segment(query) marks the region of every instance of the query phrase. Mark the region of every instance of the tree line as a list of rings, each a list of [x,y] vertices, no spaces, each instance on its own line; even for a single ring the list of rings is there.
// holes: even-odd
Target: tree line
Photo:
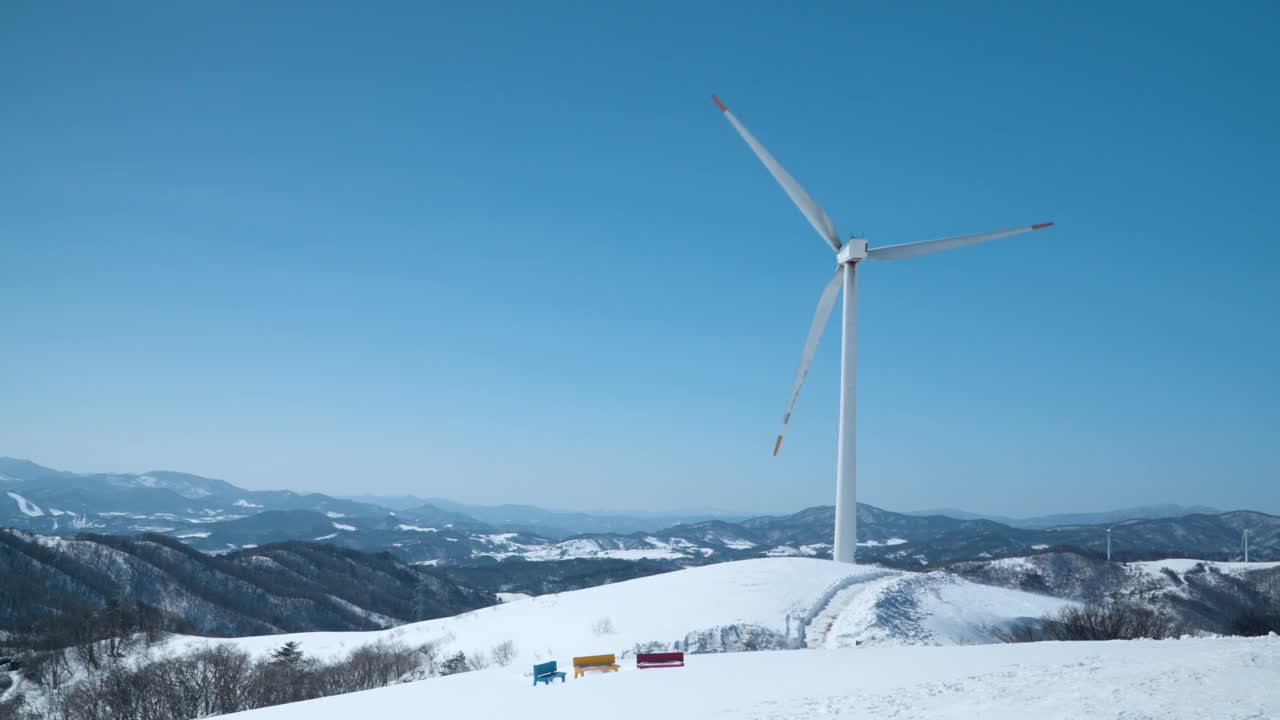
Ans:
[[[81,664],[81,647],[43,652],[41,659],[25,668],[26,677],[38,686],[39,693],[22,694],[0,705],[0,720],[187,720],[371,689],[405,681],[472,671],[494,663],[506,665],[515,657],[514,645],[506,641],[489,652],[442,654],[434,642],[413,647],[382,641],[359,647],[342,657],[328,660],[308,656],[298,642],[292,640],[259,660],[231,643],[212,644],[175,655],[151,654],[145,644],[130,661],[104,647],[97,652],[101,661],[95,670]],[[73,673],[56,678],[49,675],[49,656],[59,655]]]
[[[103,607],[112,600],[158,604],[171,599],[200,635],[237,636],[318,630],[376,630],[385,626],[379,614],[399,624],[447,616],[497,603],[492,593],[457,584],[433,569],[408,566],[387,553],[372,554],[327,545],[287,542],[221,555],[205,555],[168,536],[147,534],[129,538],[85,533],[49,546],[24,533],[0,529],[0,631],[17,631],[29,623],[60,612]]]
[[[230,642],[214,643],[178,654],[166,653],[164,641],[173,633],[189,634],[192,628],[184,620],[152,606],[111,602],[104,608],[79,608],[40,619],[0,642],[0,670],[16,670],[25,685],[0,705],[0,720],[185,720],[375,688],[403,681],[466,672],[494,664],[507,665],[516,657],[515,645],[508,640],[485,652],[442,654],[434,642],[413,647],[382,641],[359,647],[342,657],[329,659],[309,657],[297,641],[287,642],[267,657],[256,659]]]
[[[1066,641],[1089,641],[1155,639],[1171,639],[1198,632],[1182,623],[1164,608],[1117,597],[1105,597],[1066,607],[1055,613],[1048,613],[1033,621],[1020,624],[1011,628],[993,628],[992,633],[999,641],[1015,643],[1047,640]],[[1280,610],[1246,609],[1226,621],[1227,634],[1239,636],[1258,636],[1280,631]]]

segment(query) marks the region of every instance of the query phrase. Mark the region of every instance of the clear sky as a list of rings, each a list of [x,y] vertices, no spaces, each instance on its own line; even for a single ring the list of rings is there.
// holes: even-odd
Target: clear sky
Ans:
[[[867,265],[860,274],[859,499],[896,510],[950,506],[1018,515],[1173,501],[1280,512],[1280,273],[1279,6],[1275,3],[612,3],[54,3],[11,0],[0,5],[0,453],[78,471],[186,470],[260,488],[419,494],[579,509],[785,511],[833,501],[839,328],[829,328],[778,459],[769,455],[814,304],[834,265],[829,251],[710,102],[715,91],[827,209],[843,236],[863,232],[874,246],[1053,220],[1052,230],[897,263]]]

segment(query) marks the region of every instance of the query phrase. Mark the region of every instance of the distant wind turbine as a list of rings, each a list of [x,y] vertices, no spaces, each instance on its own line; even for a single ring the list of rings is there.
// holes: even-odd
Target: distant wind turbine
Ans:
[[[1244,562],[1247,563],[1249,562],[1248,557],[1249,546],[1248,545],[1248,537],[1249,531],[1247,528],[1243,530],[1243,554]]]
[[[1106,528],[1106,556],[1107,562],[1111,562],[1111,528]]]
[[[856,544],[855,377],[856,333],[856,268],[862,260],[898,260],[978,243],[1049,227],[1053,223],[1047,222],[990,232],[872,248],[859,236],[842,243],[830,218],[799,184],[749,132],[714,94],[713,99],[718,107],[813,227],[836,254],[836,272],[823,290],[804,345],[801,359],[773,451],[776,457],[797,398],[822,334],[832,311],[837,294],[843,285],[843,321],[839,427],[833,559],[839,562],[854,562]]]

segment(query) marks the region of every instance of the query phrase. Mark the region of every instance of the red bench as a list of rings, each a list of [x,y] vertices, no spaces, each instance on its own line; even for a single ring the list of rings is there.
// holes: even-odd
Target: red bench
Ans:
[[[638,653],[636,656],[636,665],[638,669],[669,667],[684,667],[684,652],[666,652],[664,653]]]

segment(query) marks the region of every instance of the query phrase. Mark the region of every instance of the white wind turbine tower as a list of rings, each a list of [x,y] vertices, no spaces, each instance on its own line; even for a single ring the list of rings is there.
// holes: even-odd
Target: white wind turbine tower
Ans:
[[[836,254],[837,267],[834,275],[823,290],[805,342],[800,363],[774,448],[776,457],[799,392],[839,291],[843,285],[843,322],[837,465],[837,481],[833,559],[839,562],[854,562],[856,542],[855,417],[856,287],[856,268],[862,260],[897,260],[988,241],[1050,226],[1048,222],[991,232],[873,248],[869,248],[865,239],[858,237],[842,242],[827,214],[748,131],[714,94],[713,99],[718,107],[810,223]]]

